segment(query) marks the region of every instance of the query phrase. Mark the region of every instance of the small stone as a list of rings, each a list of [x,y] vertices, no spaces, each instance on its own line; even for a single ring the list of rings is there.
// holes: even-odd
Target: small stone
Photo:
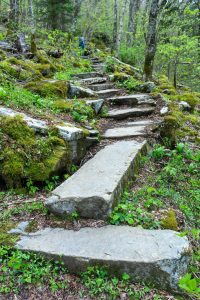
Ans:
[[[14,234],[20,234],[25,233],[26,229],[29,225],[29,221],[22,221],[24,222],[20,222],[17,227],[10,230],[9,233]]]
[[[168,114],[169,110],[170,109],[166,106],[164,107],[160,110],[160,115],[164,115]]]
[[[76,97],[82,98],[89,97],[97,97],[97,94],[95,92],[88,88],[84,88],[79,86],[76,86],[72,84],[70,84],[69,97],[73,98]]]
[[[190,112],[192,109],[192,107],[185,101],[181,101],[179,104],[180,108],[184,111],[186,111]]]
[[[98,112],[100,112],[102,107],[104,103],[104,99],[100,99],[96,100],[90,100],[86,101],[86,104],[91,106],[94,110],[96,114],[96,115],[100,113]]]

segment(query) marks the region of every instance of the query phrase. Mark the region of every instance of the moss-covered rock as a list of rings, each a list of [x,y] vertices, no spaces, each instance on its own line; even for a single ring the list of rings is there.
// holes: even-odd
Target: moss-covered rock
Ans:
[[[177,224],[176,214],[174,210],[172,209],[171,208],[161,220],[161,224],[162,228],[166,229],[175,230],[173,231],[178,231],[178,222]]]
[[[55,96],[64,98],[68,96],[67,95],[69,90],[69,84],[67,81],[61,80],[51,80],[47,81],[41,81],[31,82],[27,83],[24,87],[29,90],[44,97],[51,96]]]
[[[72,103],[71,101],[67,101],[60,99],[58,100],[56,100],[53,104],[53,109],[63,112],[69,112],[72,107]]]
[[[1,146],[0,151],[0,178],[4,180],[8,188],[21,188],[26,182],[28,180],[44,182],[56,174],[68,171],[70,167],[71,155],[68,145],[62,139],[57,136],[57,131],[53,130],[50,133],[48,137],[39,137],[32,131],[20,117],[11,118],[5,117],[0,117],[0,125],[1,129],[0,142]]]
[[[166,141],[173,147],[174,147],[177,141],[177,139],[176,132],[179,127],[179,124],[177,119],[175,116],[169,115],[170,116],[165,116],[162,124],[160,128],[160,134],[162,138],[166,143]]]
[[[187,102],[190,106],[192,111],[194,111],[195,108],[197,104],[200,104],[200,96],[196,93],[192,93],[192,92],[190,93],[183,93],[177,96],[178,100],[181,101]]]

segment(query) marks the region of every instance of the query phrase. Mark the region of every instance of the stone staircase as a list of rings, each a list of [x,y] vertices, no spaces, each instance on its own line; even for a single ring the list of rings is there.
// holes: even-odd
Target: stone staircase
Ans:
[[[91,59],[94,68],[94,72],[76,75],[76,80],[98,94],[99,99],[93,99],[89,101],[99,101],[108,107],[108,129],[102,135],[104,141],[108,141],[107,145],[88,161],[72,176],[53,191],[50,197],[46,201],[46,205],[52,213],[63,216],[77,211],[79,216],[85,218],[106,220],[118,201],[127,183],[134,179],[138,169],[138,162],[142,154],[148,153],[147,129],[156,123],[149,116],[155,112],[156,101],[148,94],[140,94],[126,95],[123,90],[115,88],[114,84],[108,80],[108,76],[103,73],[105,66],[101,59]],[[49,256],[62,259],[67,267],[72,272],[84,271],[90,265],[99,265],[108,266],[111,273],[118,274],[128,273],[133,281],[150,282],[159,288],[177,290],[179,278],[186,272],[189,259],[189,243],[186,237],[180,237],[176,232],[168,230],[146,230],[129,226],[118,226],[108,225],[100,228],[83,228],[78,231],[69,230],[58,228],[49,228],[30,234],[24,233],[16,246],[21,249],[39,252]]]

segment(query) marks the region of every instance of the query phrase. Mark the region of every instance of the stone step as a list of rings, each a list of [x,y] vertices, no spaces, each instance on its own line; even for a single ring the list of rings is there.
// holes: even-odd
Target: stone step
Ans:
[[[97,91],[97,93],[100,98],[105,98],[103,99],[111,97],[115,95],[120,95],[123,91],[124,90],[116,89],[110,89],[106,90],[103,90]]]
[[[103,74],[99,72],[89,72],[87,73],[81,73],[72,75],[72,77],[80,78],[81,79],[94,78],[99,77],[103,77]]]
[[[124,127],[128,127],[130,126],[132,127],[135,126],[133,127],[138,126],[145,126],[145,127],[147,126],[156,124],[156,122],[151,120],[141,120],[139,121],[131,122],[127,122],[123,124]]]
[[[107,79],[106,77],[95,77],[93,78],[88,78],[79,80],[78,82],[80,82],[80,84],[84,84],[88,85],[100,83],[104,83],[108,80]]]
[[[105,90],[112,89],[114,88],[114,84],[110,83],[105,83],[101,84],[94,84],[90,85],[90,89],[94,90],[95,91],[101,91]]]
[[[134,178],[137,168],[138,158],[141,154],[146,152],[147,146],[147,142],[125,141],[121,141],[107,146],[96,154],[94,157],[85,164],[72,176],[52,192],[52,196],[46,200],[46,205],[51,212],[60,215],[70,214],[76,210],[81,217],[100,219],[107,219],[113,208],[116,205],[121,193],[128,181]]]
[[[145,136],[146,134],[145,130],[146,126],[131,126],[127,127],[118,127],[106,130],[106,131],[102,136],[103,138],[110,139],[119,139],[131,137],[140,136]]]
[[[154,112],[154,108],[141,107],[143,108],[139,108],[115,109],[108,112],[107,117],[108,117],[119,120],[125,119],[131,117],[135,117],[146,116],[152,114]]]
[[[152,284],[161,289],[170,290],[178,290],[178,280],[186,273],[189,262],[190,247],[187,237],[180,237],[177,232],[169,230],[147,230],[137,227],[108,225],[100,228],[83,228],[78,231],[67,230],[60,228],[47,228],[38,232],[29,234],[22,234],[21,239],[16,243],[16,248],[26,251],[41,253],[49,258],[50,257],[58,260],[62,260],[69,271],[73,273],[85,272],[89,266],[96,265],[108,267],[109,273],[114,276],[122,276],[123,273],[128,273],[132,282],[144,282]]]
[[[147,94],[135,94],[131,95],[127,95],[118,97],[113,97],[106,100],[112,103],[112,104],[121,105],[131,105],[129,106],[144,105],[154,106],[156,105],[156,101],[151,97]]]

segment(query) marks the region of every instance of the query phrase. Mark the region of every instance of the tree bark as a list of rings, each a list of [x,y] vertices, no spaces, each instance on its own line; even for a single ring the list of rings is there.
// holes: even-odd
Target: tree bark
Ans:
[[[151,80],[152,80],[153,72],[153,68],[154,60],[156,52],[157,40],[157,25],[159,10],[159,0],[152,0],[149,16],[148,30],[146,42],[146,49],[144,67],[144,71],[145,79],[146,81]]]
[[[117,48],[117,40],[118,24],[118,0],[115,0],[114,3],[114,22],[113,26],[114,24],[113,29],[113,50],[116,50]]]
[[[117,55],[119,58],[120,49],[121,45],[121,41],[123,30],[124,18],[126,9],[126,5],[128,1],[126,0],[124,0],[122,8],[122,12],[119,25],[119,29],[117,41]]]
[[[137,28],[137,19],[136,21],[137,13],[138,11],[140,6],[141,0],[130,0],[129,9],[129,14],[128,29],[127,40],[127,44],[130,48],[133,44],[133,43],[135,36]]]
[[[32,33],[34,33],[35,24],[34,19],[33,3],[33,2],[32,0],[28,0],[28,16],[30,20],[30,24]]]

